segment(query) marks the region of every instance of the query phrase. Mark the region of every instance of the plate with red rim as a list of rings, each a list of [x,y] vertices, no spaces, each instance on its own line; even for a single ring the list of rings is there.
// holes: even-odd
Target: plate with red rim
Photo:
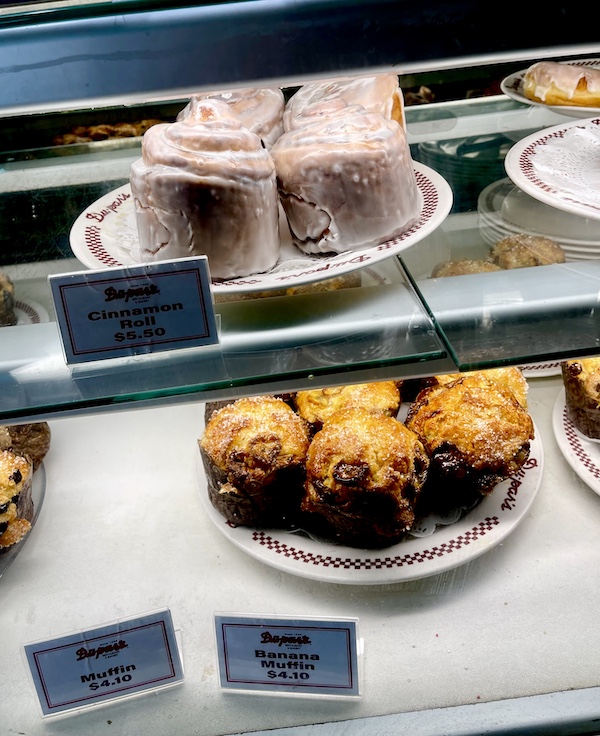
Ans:
[[[515,185],[534,198],[559,210],[600,221],[600,116],[550,127],[523,138],[510,149],[505,159],[506,172]]]
[[[218,530],[233,544],[251,557],[275,569],[305,578],[323,582],[354,585],[374,585],[400,583],[427,577],[448,571],[473,560],[487,552],[507,538],[522,522],[530,508],[539,488],[543,471],[543,447],[536,427],[528,461],[514,477],[499,484],[483,501],[455,523],[437,527],[435,531],[427,536],[411,537],[401,543],[379,550],[366,550],[342,546],[311,538],[305,534],[278,530],[260,530],[247,527],[232,527],[213,506],[209,498],[202,462],[198,453],[196,473],[199,491],[207,514]]]
[[[234,279],[224,282],[213,282],[214,293],[245,293],[278,290],[315,282],[350,273],[372,265],[399,253],[414,245],[431,233],[445,220],[451,209],[453,200],[452,190],[444,178],[425,165],[415,162],[414,169],[423,204],[421,215],[418,223],[400,236],[379,245],[364,249],[336,254],[306,255],[286,238],[282,238],[282,254],[278,263],[268,272]],[[128,266],[139,263],[133,256],[138,246],[138,236],[133,201],[129,184],[124,184],[95,201],[80,214],[71,228],[70,243],[74,256],[86,267],[92,269]]]
[[[575,428],[567,413],[564,387],[558,394],[553,408],[552,423],[554,434],[558,445],[565,459],[580,479],[600,496],[600,442],[587,438]]]
[[[527,105],[544,107],[558,113],[569,117],[586,118],[596,115],[600,115],[600,108],[565,105],[550,105],[527,98],[523,91],[523,82],[527,69],[524,69],[509,75],[501,81],[500,86],[502,92],[510,98]],[[596,68],[600,68],[600,59],[596,58],[567,61],[561,62],[578,66],[582,66]]]

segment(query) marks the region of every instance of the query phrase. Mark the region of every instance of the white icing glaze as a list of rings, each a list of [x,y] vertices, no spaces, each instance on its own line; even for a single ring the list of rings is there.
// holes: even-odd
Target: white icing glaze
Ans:
[[[398,75],[390,73],[368,76],[348,77],[306,84],[297,91],[288,101],[283,116],[285,130],[290,130],[305,123],[304,115],[311,116],[315,114],[315,106],[329,106],[332,111],[340,104],[340,100],[350,105],[359,105],[369,112],[381,114],[386,118],[396,120],[405,128],[403,95],[399,85]]]
[[[262,139],[269,150],[283,131],[283,114],[285,103],[283,93],[280,88],[249,88],[220,91],[193,96],[188,104],[177,116],[178,121],[192,113],[194,105],[199,101],[210,99],[219,99],[225,101],[240,119],[244,125]]]
[[[277,262],[280,250],[278,223],[278,200],[274,162],[258,136],[247,129],[226,103],[220,100],[211,99],[196,102],[189,114],[180,121],[170,124],[156,124],[145,133],[142,140],[142,158],[132,163],[130,179],[140,243],[139,261],[167,260],[207,254],[212,278],[228,279],[267,271]]]
[[[276,164],[281,198],[295,243],[306,253],[342,252],[370,247],[402,234],[417,222],[422,208],[422,199],[417,186],[410,152],[403,129],[398,123],[355,106],[345,108],[285,133],[273,147],[272,154]]]
[[[552,86],[563,92],[568,99],[572,99],[580,81],[584,79],[589,93],[594,94],[600,93],[600,70],[577,65],[546,61],[533,64],[526,72],[526,80],[531,83],[536,97],[544,102],[548,92]]]

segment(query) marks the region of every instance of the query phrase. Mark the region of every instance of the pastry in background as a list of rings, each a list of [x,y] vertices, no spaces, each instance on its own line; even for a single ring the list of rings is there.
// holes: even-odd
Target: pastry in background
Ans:
[[[345,545],[367,548],[382,548],[398,542],[405,538],[415,522],[415,505],[426,479],[429,461],[423,445],[416,435],[395,418],[362,408],[354,407],[338,411],[329,418],[313,439],[308,451],[306,463],[306,491],[301,508],[307,515],[306,527],[309,532]]]
[[[356,407],[364,408],[370,411],[396,417],[401,401],[399,385],[397,381],[381,381],[377,382],[332,387],[320,389],[297,391],[293,399],[294,405],[299,415],[308,422],[314,431],[318,431],[329,418],[341,409]]]
[[[576,64],[562,63],[551,61],[541,61],[533,64],[525,72],[522,83],[523,92],[524,96],[531,100],[553,106],[567,106],[600,107],[600,69]]]
[[[177,123],[154,125],[144,135],[142,141],[142,158],[132,163],[130,179],[140,243],[138,258],[141,262],[207,255],[212,279],[224,280],[265,272],[275,265],[280,255],[279,216],[276,176],[273,160],[257,135],[247,129],[225,101],[215,99],[194,101],[185,117]]]
[[[438,263],[433,269],[431,273],[431,278],[435,278],[465,275],[491,272],[503,270],[500,266],[484,259],[462,259],[458,260],[451,260]]]
[[[577,430],[587,437],[596,440],[600,439],[600,357],[565,360],[561,365],[563,382],[565,390],[565,399],[567,415],[570,420]]]
[[[342,107],[358,106],[369,112],[378,114],[389,120],[394,120],[405,129],[404,100],[398,76],[392,73],[384,73],[375,75],[339,78],[308,83],[299,88],[287,102],[283,117],[285,131],[307,124],[314,115],[318,117],[338,110]]]
[[[10,450],[19,455],[23,455],[31,459],[34,472],[40,466],[50,447],[51,441],[51,432],[49,426],[46,422],[31,423],[9,426],[0,426],[0,450]]]
[[[423,443],[431,460],[426,490],[422,498],[423,505],[441,514],[457,508],[468,509],[490,493],[497,484],[514,475],[528,460],[534,429],[532,418],[511,392],[481,374],[464,376],[450,383],[435,385],[420,392],[408,412],[405,425],[417,434]]]
[[[195,104],[199,101],[209,99],[218,99],[227,103],[235,114],[239,117],[244,126],[259,136],[264,143],[266,148],[270,149],[283,132],[283,115],[285,104],[284,95],[280,88],[275,87],[271,88],[249,88],[220,91],[197,95],[193,96],[188,104],[176,117],[179,122],[189,114],[193,114]]]
[[[505,237],[493,245],[490,251],[490,257],[496,265],[503,269],[510,269],[565,263],[565,254],[561,246],[553,240],[547,237],[522,234],[516,234]]]
[[[151,126],[165,121],[158,119],[143,119],[143,120],[131,122],[102,123],[86,126],[82,125],[74,126],[70,131],[55,136],[53,139],[53,145],[68,145],[82,143],[88,143],[102,140],[141,137]]]
[[[14,284],[6,272],[0,271],[0,326],[12,326],[17,324],[17,317],[14,311],[15,303],[14,293],[15,289]]]
[[[368,248],[402,235],[418,222],[422,208],[422,198],[417,183],[410,151],[404,131],[396,122],[355,107],[342,110],[282,134],[271,150],[276,166],[280,199],[286,215],[293,241],[303,252],[313,254],[352,251]]]
[[[238,400],[222,407],[210,415],[203,435],[198,443],[205,470],[211,503],[232,525],[265,528],[292,528],[297,524],[305,474],[305,460],[309,442],[308,425],[282,399],[270,396],[258,396]]]

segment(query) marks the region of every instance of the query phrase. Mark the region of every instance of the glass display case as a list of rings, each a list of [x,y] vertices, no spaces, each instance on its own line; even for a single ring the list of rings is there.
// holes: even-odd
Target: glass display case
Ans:
[[[496,733],[582,734],[599,731],[595,572],[599,564],[596,446],[578,440],[564,423],[560,361],[600,353],[598,304],[600,218],[570,211],[530,189],[523,168],[510,163],[517,146],[578,124],[592,126],[597,109],[575,115],[512,95],[508,85],[536,59],[591,63],[600,55],[597,33],[575,7],[508,2],[494,17],[478,2],[436,3],[242,0],[204,3],[117,1],[0,3],[0,215],[2,223],[0,269],[14,284],[18,324],[0,328],[0,423],[48,421],[53,440],[35,491],[40,513],[15,562],[0,559],[0,586],[7,595],[1,618],[10,636],[0,658],[2,700],[15,706],[2,720],[7,729],[30,733],[127,733],[234,734],[262,732],[296,735],[409,733],[420,736]],[[113,209],[129,185],[130,166],[140,155],[143,123],[172,122],[194,93],[246,86],[280,86],[287,98],[310,80],[382,71],[397,73],[404,93],[406,131],[426,213],[407,236],[368,251],[355,263],[348,257],[301,259],[248,284],[214,282],[212,292],[219,329],[218,345],[67,365],[48,277],[132,265],[122,244],[136,236],[130,213],[115,229],[98,214]],[[462,528],[404,551],[347,554],[277,538],[247,541],[218,527],[210,515],[197,451],[206,402],[367,381],[400,380],[502,366],[519,366],[527,377],[536,438],[530,469],[504,499],[512,521],[493,530],[502,509],[488,508]],[[42,719],[20,655],[21,644],[166,607],[174,613],[186,674],[184,683],[171,690],[75,713],[56,721]],[[226,694],[218,686],[212,616],[217,612],[358,618],[364,649],[361,698],[352,702]],[[559,242],[565,262],[448,276],[435,275],[442,262],[489,260],[494,243],[516,232]],[[86,217],[98,223],[93,240],[85,232]],[[330,277],[342,277],[342,288],[325,288]]]

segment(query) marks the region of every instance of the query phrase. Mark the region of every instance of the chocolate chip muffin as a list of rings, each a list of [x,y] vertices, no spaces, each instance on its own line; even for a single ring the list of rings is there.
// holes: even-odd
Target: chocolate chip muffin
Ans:
[[[297,525],[305,475],[305,459],[309,444],[308,425],[281,399],[270,395],[239,399],[212,412],[199,445],[206,474],[209,496],[213,505],[231,524],[264,528],[291,528]]]
[[[446,513],[455,508],[470,508],[493,490],[497,484],[515,474],[528,459],[531,441],[534,437],[533,421],[526,410],[510,391],[480,373],[468,375],[451,382],[430,387],[419,394],[408,412],[405,425],[417,434],[423,443],[431,460],[426,491],[422,496],[422,502],[437,513]]]
[[[600,439],[600,357],[591,357],[564,361],[561,366],[563,382],[565,389],[565,398],[567,415],[577,430],[587,437],[594,439]]]
[[[395,418],[361,408],[353,407],[340,410],[327,419],[320,431],[315,434],[308,451],[306,463],[306,488],[302,506],[305,528],[317,536],[345,545],[366,548],[381,548],[397,543],[406,537],[415,522],[415,505],[426,479],[429,463],[425,449],[416,434],[407,428]]]
[[[325,421],[338,411],[345,408],[354,407],[360,407],[389,416],[396,416],[401,400],[399,383],[395,381],[381,381],[377,382],[332,387],[328,388],[301,391],[297,392],[294,398],[294,403],[297,413],[308,422],[314,431],[321,429]]]

